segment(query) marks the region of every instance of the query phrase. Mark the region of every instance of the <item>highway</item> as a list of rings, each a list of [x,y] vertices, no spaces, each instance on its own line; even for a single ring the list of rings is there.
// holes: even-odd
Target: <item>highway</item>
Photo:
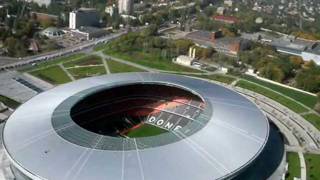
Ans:
[[[31,56],[20,58],[16,58],[6,57],[0,56],[0,71],[11,69],[18,68],[25,65],[29,65],[37,62],[50,60],[59,57],[69,55],[74,53],[79,52],[85,51],[101,43],[106,43],[109,41],[128,33],[128,31],[124,29],[120,30],[118,31],[120,32],[115,33],[99,38],[88,41],[86,41],[82,44],[77,45],[73,47],[66,48],[59,50],[49,52],[33,56]],[[176,25],[172,25],[172,26],[160,28],[158,31],[160,33],[171,29],[176,28]],[[131,31],[136,32],[138,32],[148,27],[149,26],[140,26],[142,27],[131,28]]]
[[[127,31],[123,30],[113,34],[110,34],[101,38],[96,39],[84,42],[84,43],[73,47],[65,48],[61,50],[52,51],[50,52],[28,57],[22,58],[20,58],[0,57],[0,72],[1,70],[17,68],[26,65],[39,62],[41,61],[45,61],[53,59],[57,57],[63,56],[75,53],[76,52],[80,52],[92,47],[96,45],[101,43],[105,43],[111,40],[121,36],[127,33]]]

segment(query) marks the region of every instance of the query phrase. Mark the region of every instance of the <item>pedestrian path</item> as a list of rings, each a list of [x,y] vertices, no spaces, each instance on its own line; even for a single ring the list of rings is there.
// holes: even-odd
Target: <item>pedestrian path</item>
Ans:
[[[75,81],[76,80],[68,71],[63,65],[61,62],[59,65],[58,63],[59,66],[66,74],[72,81]]]
[[[107,63],[107,61],[104,57],[102,60],[103,62],[104,68],[105,66],[106,74],[110,74],[111,73],[109,67]]]

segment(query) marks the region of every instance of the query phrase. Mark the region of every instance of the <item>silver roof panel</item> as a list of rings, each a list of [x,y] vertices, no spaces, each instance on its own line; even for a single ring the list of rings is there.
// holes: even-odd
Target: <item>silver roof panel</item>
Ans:
[[[258,156],[267,141],[269,133],[269,124],[262,112],[251,102],[242,96],[219,85],[200,80],[174,75],[154,73],[124,73],[88,78],[62,85],[38,95],[19,107],[11,116],[5,125],[3,137],[5,147],[8,154],[18,167],[41,179],[60,180],[69,180],[74,179],[79,180],[96,179],[129,180],[172,180],[181,179],[185,180],[206,179],[219,179],[230,177],[244,168]],[[179,85],[199,93],[213,109],[210,119],[202,129],[186,137],[184,133],[177,131],[173,133],[182,140],[155,147],[142,149],[138,147],[140,142],[139,138],[133,139],[122,139],[123,146],[133,146],[135,150],[103,150],[84,147],[70,142],[60,136],[52,126],[51,117],[56,107],[69,97],[87,89],[102,85],[109,86],[126,83],[135,83],[138,82],[159,82]],[[98,146],[102,136],[98,134],[96,140],[93,144]]]

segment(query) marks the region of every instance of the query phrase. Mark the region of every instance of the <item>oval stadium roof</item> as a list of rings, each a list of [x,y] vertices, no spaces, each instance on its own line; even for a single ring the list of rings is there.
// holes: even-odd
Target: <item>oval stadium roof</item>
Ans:
[[[205,81],[181,76],[156,73],[124,73],[88,78],[62,85],[40,94],[19,107],[11,116],[5,125],[3,137],[5,149],[10,158],[18,169],[33,178],[56,180],[81,180],[96,179],[129,180],[175,180],[179,179],[188,180],[222,179],[232,177],[250,165],[259,155],[264,148],[269,136],[269,123],[263,113],[249,100],[233,91],[219,85]],[[56,119],[68,116],[69,108],[80,99],[88,94],[93,89],[108,88],[132,83],[159,83],[177,86],[190,90],[204,99],[206,110],[186,126],[178,130],[154,136],[138,138],[109,137],[85,130],[69,119],[63,119],[64,126],[58,126]],[[72,139],[65,136],[60,132],[68,132],[78,137]],[[85,146],[85,141],[90,141],[91,145]],[[167,137],[174,139],[167,141]]]

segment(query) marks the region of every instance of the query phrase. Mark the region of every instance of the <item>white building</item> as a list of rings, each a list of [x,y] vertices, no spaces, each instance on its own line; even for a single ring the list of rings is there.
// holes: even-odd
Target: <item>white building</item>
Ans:
[[[225,8],[223,7],[218,7],[216,12],[218,13],[216,14],[223,15],[224,15],[225,11]]]
[[[50,28],[47,28],[41,32],[41,34],[49,38],[53,38],[62,37],[65,33],[61,30],[57,28],[53,27],[48,27]]]
[[[133,10],[133,0],[120,0],[118,1],[118,5],[119,13],[122,14],[128,14],[128,15],[132,14]]]
[[[112,16],[114,12],[114,6],[107,6],[105,9],[105,13],[110,14],[108,15]]]
[[[233,1],[231,0],[224,0],[224,4],[230,7],[232,7],[233,3]]]
[[[91,26],[95,27],[99,26],[99,15],[96,9],[92,8],[79,8],[81,9],[70,12],[69,17],[69,28],[72,29],[76,29],[82,26]]]
[[[301,57],[302,57],[304,61],[309,61],[313,60],[316,64],[320,65],[320,54],[318,54],[310,52],[305,51],[301,53]]]
[[[92,39],[101,37],[107,34],[107,31],[104,29],[92,27],[85,26],[87,27],[82,26],[75,30],[72,30],[72,32],[83,36],[86,40],[90,40]]]
[[[28,2],[32,2],[36,3],[40,6],[44,6],[43,5],[47,7],[48,6],[51,4],[52,0],[25,0]]]
[[[182,65],[187,66],[191,66],[193,61],[194,61],[194,58],[188,56],[182,55],[181,55],[177,57],[175,61],[176,63]]]

